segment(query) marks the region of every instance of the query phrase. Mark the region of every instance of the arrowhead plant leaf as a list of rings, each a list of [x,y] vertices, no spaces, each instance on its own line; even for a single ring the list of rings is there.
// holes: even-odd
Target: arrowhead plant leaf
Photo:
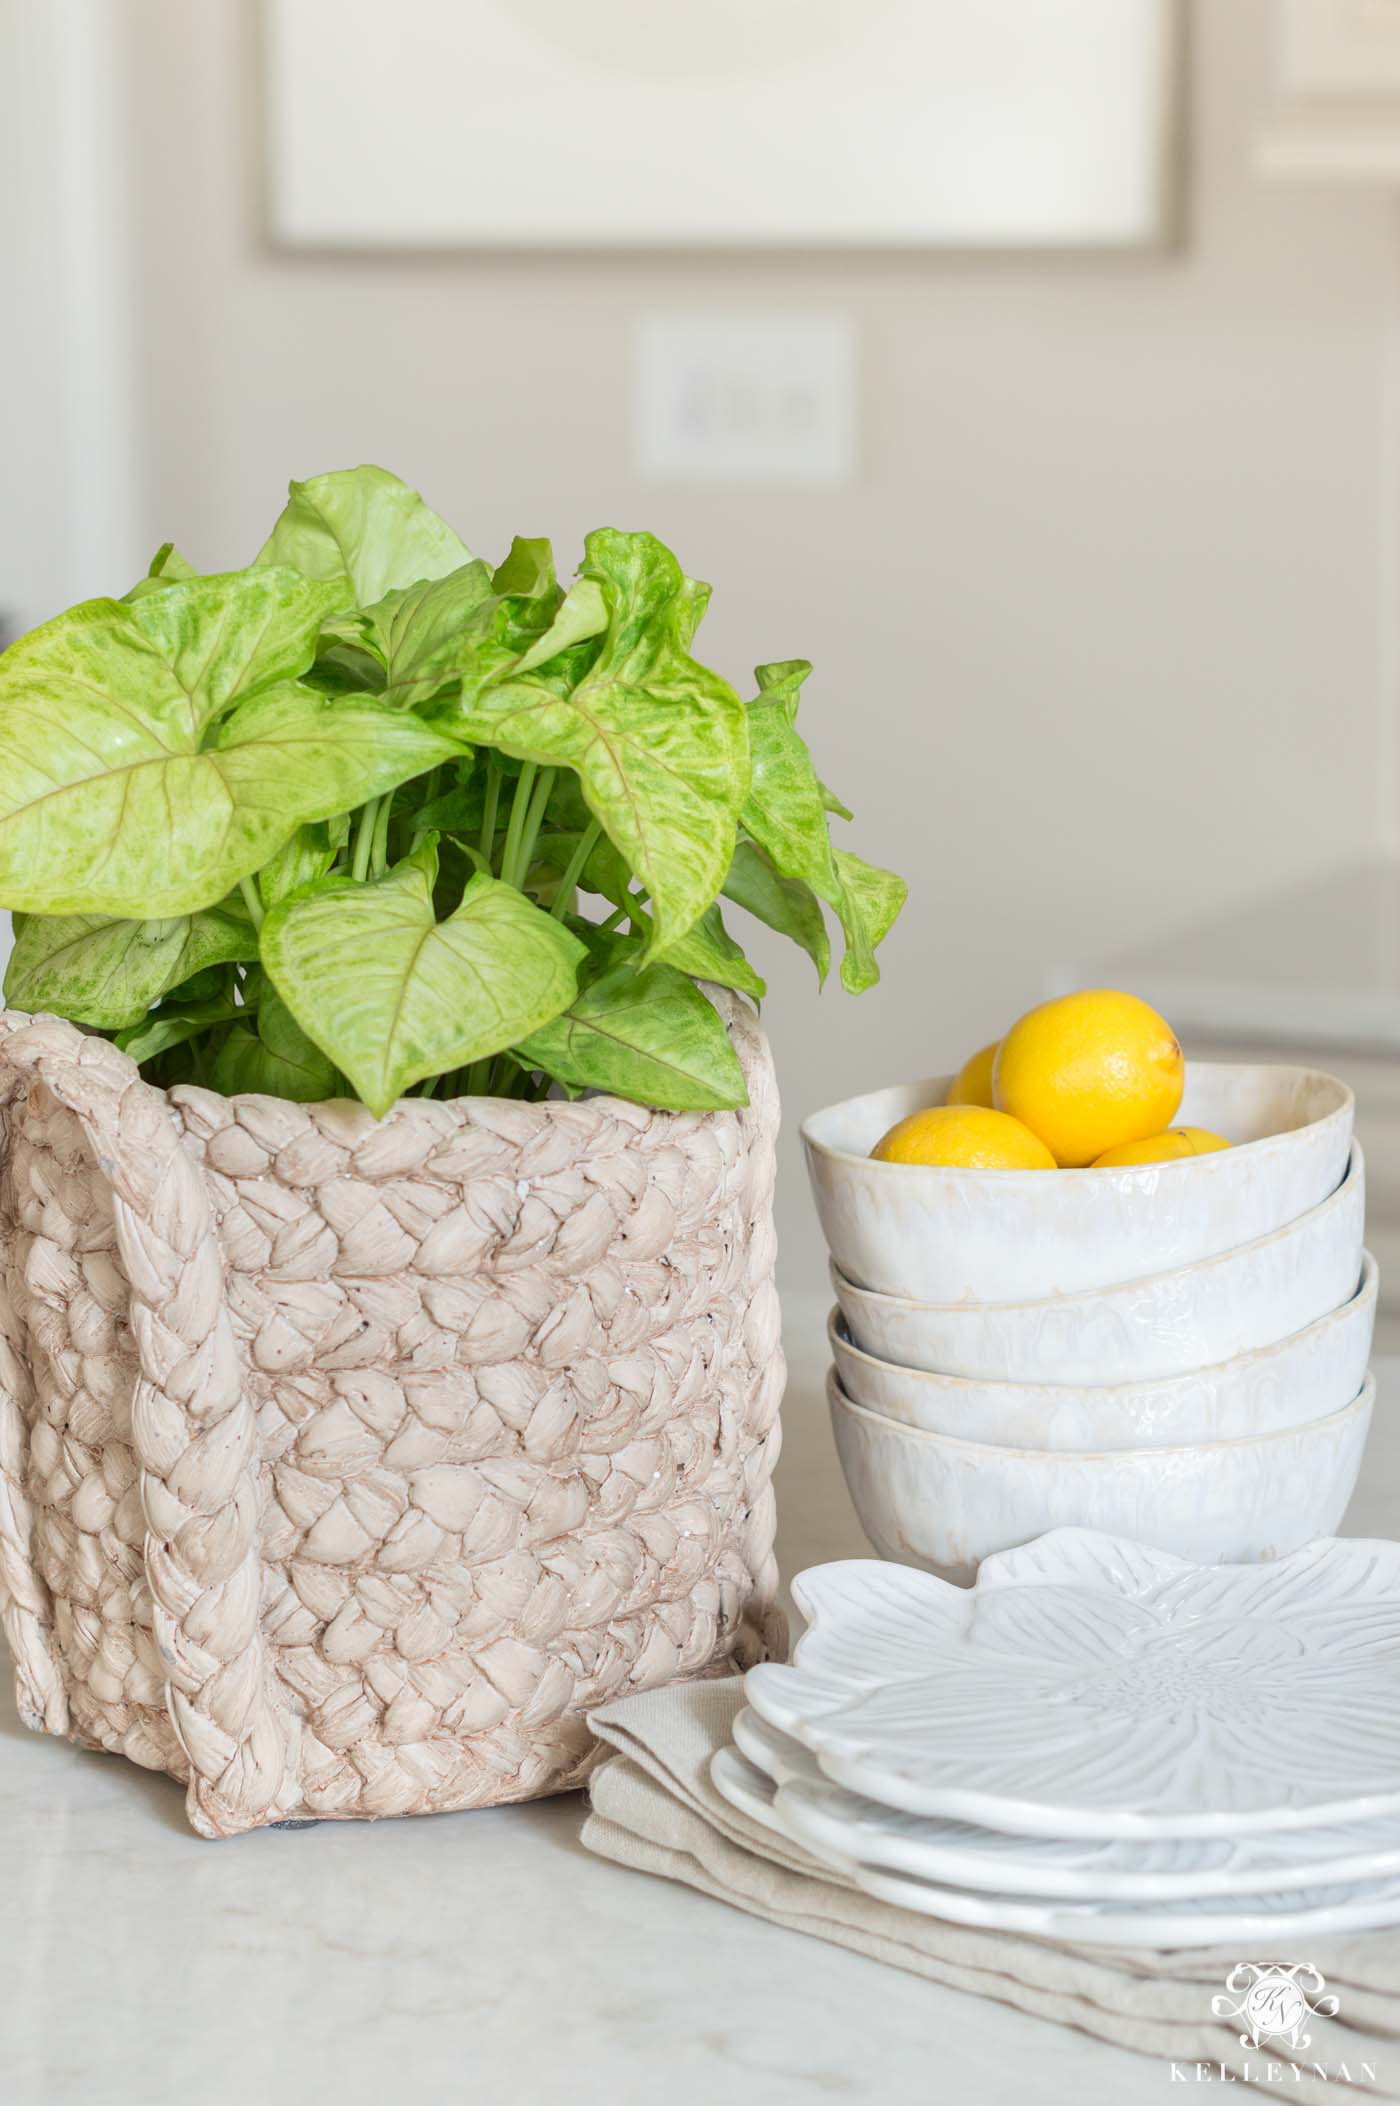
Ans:
[[[129,606],[112,600],[87,602],[22,639],[0,658],[0,898],[25,911],[154,919],[172,917],[212,905],[276,851],[299,824],[350,809],[460,750],[422,722],[363,696],[333,703],[287,677],[289,667],[310,656],[315,605],[296,595],[297,644],[281,586],[269,601],[214,579],[170,588]],[[237,648],[225,631],[250,619],[254,629]]]
[[[100,916],[33,915],[19,929],[5,975],[4,991],[7,1004],[24,1011],[51,1011],[96,1028],[119,1030],[134,1027],[163,995],[212,965],[257,960],[257,936],[241,900],[166,920],[114,919]]]
[[[271,911],[262,929],[262,961],[279,994],[308,1037],[346,1074],[365,1103],[380,1116],[409,1085],[507,1049],[559,1013],[572,1000],[585,949],[579,939],[510,886],[480,874],[468,881],[457,910],[440,923],[434,917],[437,847],[431,837],[376,883],[330,878],[293,896]]]
[[[128,603],[172,584],[195,579],[200,574],[180,553],[173,543],[165,542],[155,553],[144,577],[123,596]]]
[[[270,908],[301,887],[329,874],[334,864],[340,843],[332,822],[321,821],[300,826],[259,871],[257,881],[259,897],[263,908]]]
[[[285,568],[174,582],[144,596],[130,607],[126,625],[146,638],[175,693],[185,696],[183,708],[174,702],[174,719],[195,739],[212,720],[246,698],[297,678],[313,661],[319,628],[335,606],[335,589],[316,584]]]
[[[551,621],[519,659],[513,671],[521,675],[550,664],[579,645],[604,634],[608,627],[608,604],[601,586],[592,578],[585,577],[578,580],[563,599]]]
[[[311,579],[326,581],[339,588],[339,603],[365,609],[392,591],[442,576],[471,561],[471,551],[413,489],[383,469],[368,465],[350,470],[333,472],[290,484],[288,502],[252,567],[288,565]]]
[[[831,846],[827,814],[851,815],[818,778],[808,748],[795,727],[798,690],[811,669],[803,660],[757,668],[760,695],[748,708],[753,760],[750,793],[742,814],[742,826],[786,887],[790,882],[806,888],[835,911],[847,940],[840,975],[847,992],[862,992],[880,979],[874,950],[891,927],[907,895],[907,887],[893,874]],[[738,880],[766,903],[752,910],[771,921],[774,913],[813,955],[821,975],[826,938],[817,941],[811,911],[796,893],[775,891],[753,858]]]
[[[874,954],[876,946],[884,939],[905,902],[908,889],[906,882],[889,870],[868,863],[846,851],[835,852],[842,897],[839,911],[847,941],[841,969],[842,984],[849,993],[861,993],[877,982],[880,976]]]
[[[649,535],[602,532],[588,536],[585,575],[599,586],[609,612],[601,654],[579,683],[567,687],[550,677],[549,661],[485,687],[474,699],[464,695],[457,726],[464,738],[498,747],[522,760],[574,769],[589,808],[650,896],[657,951],[685,933],[713,901],[729,866],[750,769],[744,707],[726,683],[691,658],[682,636],[690,609],[682,573],[673,556]]]
[[[355,619],[361,639],[385,667],[384,698],[399,708],[420,708],[457,676],[464,630],[482,610],[495,606],[491,574],[486,564],[474,561],[438,579],[397,589]]]
[[[573,1089],[592,1088],[676,1111],[730,1108],[748,1103],[741,1067],[718,1013],[689,977],[669,964],[642,965],[643,945],[635,939],[594,935],[590,941],[590,961],[581,990],[564,1012],[520,1042],[514,1053],[522,1065],[538,1067]]]
[[[135,1027],[116,1034],[116,1044],[140,1064],[221,1026],[227,1026],[240,1014],[232,1000],[215,997],[198,1002],[172,1002],[156,1008]]]
[[[692,649],[711,595],[653,535],[603,529],[588,536],[579,575],[561,583],[549,541],[519,536],[493,568],[404,482],[374,466],[296,481],[264,547],[243,571],[202,574],[168,541],[124,598],[86,601],[0,653],[0,899],[15,920],[5,999],[115,1036],[152,1081],[313,1101],[352,1090],[380,1114],[405,1090],[538,1095],[601,1089],[682,1112],[742,1104],[744,1079],[706,983],[762,998],[766,984],[725,924],[721,896],[804,947],[824,977],[830,954],[824,907],[844,926],[843,986],[857,992],[878,978],[875,953],[905,897],[901,879],[831,845],[829,820],[850,812],[820,778],[796,722],[808,661],[762,664],[748,705]]]
[[[793,726],[781,701],[760,700],[749,708],[752,767],[750,791],[741,816],[745,831],[763,848],[781,876],[802,881],[834,907],[840,899],[840,886],[828,832],[828,819],[823,794],[807,746]]]
[[[750,964],[740,946],[728,935],[717,903],[711,906],[696,924],[668,950],[666,962],[695,979],[733,988],[759,1001],[766,993],[766,984]],[[648,935],[650,924],[644,908],[634,903],[630,910],[631,927],[637,934]]]
[[[804,881],[785,878],[778,872],[764,850],[751,840],[739,841],[723,886],[723,894],[780,934],[786,935],[808,953],[816,967],[819,983],[824,983],[830,963],[830,945],[819,900]]]
[[[226,1036],[216,1058],[211,1079],[215,1087],[227,1094],[247,1092],[279,1096],[298,1102],[320,1102],[341,1092],[340,1078],[336,1067],[299,1027],[274,988],[263,981],[253,1022],[237,1021]]]
[[[728,934],[717,901],[682,939],[671,946],[667,961],[679,970],[698,979],[729,987],[760,1001],[766,993],[766,982],[752,967],[739,944]]]

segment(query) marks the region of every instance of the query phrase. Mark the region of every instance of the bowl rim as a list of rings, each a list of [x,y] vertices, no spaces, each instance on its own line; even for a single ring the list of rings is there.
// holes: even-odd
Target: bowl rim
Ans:
[[[828,1370],[827,1393],[831,1410],[842,1409],[859,1419],[916,1443],[954,1450],[969,1457],[1011,1458],[1024,1463],[1123,1463],[1127,1460],[1223,1455],[1317,1432],[1328,1427],[1336,1428],[1374,1404],[1377,1386],[1373,1370],[1367,1370],[1358,1394],[1340,1409],[1296,1425],[1226,1440],[1155,1447],[1105,1450],[1059,1450],[1017,1447],[965,1440],[910,1425],[857,1403],[843,1388],[835,1365]]]
[[[1281,1340],[1173,1375],[1131,1382],[1097,1385],[1078,1383],[1025,1382],[1006,1378],[969,1377],[904,1366],[865,1351],[854,1340],[838,1303],[829,1312],[826,1334],[834,1355],[838,1347],[854,1359],[945,1390],[1006,1390],[1059,1392],[1064,1398],[1086,1396],[1124,1401],[1127,1393],[1151,1395],[1187,1382],[1239,1370],[1249,1364],[1267,1361],[1356,1311],[1360,1303],[1375,1304],[1378,1298],[1379,1267],[1372,1253],[1363,1246],[1358,1286],[1348,1299]]]
[[[972,1180],[1018,1180],[1028,1188],[1043,1189],[1047,1178],[1083,1180],[1085,1169],[1024,1170],[1010,1169],[965,1169],[952,1166],[892,1163],[834,1145],[812,1131],[815,1123],[858,1104],[896,1090],[934,1093],[922,1109],[941,1106],[954,1075],[930,1075],[910,1082],[897,1082],[825,1105],[803,1117],[798,1129],[805,1149],[838,1165],[872,1165],[877,1174],[925,1175]],[[1354,1116],[1354,1093],[1347,1084],[1327,1070],[1289,1063],[1188,1061],[1188,1069],[1264,1073],[1323,1081],[1339,1093],[1339,1101],[1327,1112],[1296,1127],[1204,1155],[1144,1165],[1112,1166],[1097,1174],[1134,1185],[1156,1179],[1160,1174],[1198,1170],[1204,1165],[1218,1166],[1241,1156],[1267,1149],[1276,1153],[1300,1134],[1314,1132],[1335,1120]]]
[[[1346,1168],[1337,1185],[1320,1201],[1278,1228],[1225,1251],[1159,1272],[1146,1274],[1070,1294],[1054,1294],[1023,1301],[997,1303],[976,1300],[936,1303],[866,1287],[848,1277],[842,1270],[834,1254],[828,1251],[828,1271],[834,1291],[895,1309],[934,1313],[943,1316],[975,1316],[1065,1309],[1096,1302],[1115,1295],[1131,1293],[1160,1282],[1169,1283],[1216,1268],[1296,1234],[1353,1193],[1354,1186],[1365,1179],[1365,1156],[1359,1139],[1353,1138]]]

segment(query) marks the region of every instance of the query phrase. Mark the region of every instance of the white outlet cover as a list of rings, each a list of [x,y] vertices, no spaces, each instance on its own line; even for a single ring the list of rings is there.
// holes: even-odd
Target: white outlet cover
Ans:
[[[708,312],[654,313],[638,323],[634,349],[634,430],[637,473],[647,483],[838,487],[850,480],[855,464],[855,332],[849,317],[785,312]]]

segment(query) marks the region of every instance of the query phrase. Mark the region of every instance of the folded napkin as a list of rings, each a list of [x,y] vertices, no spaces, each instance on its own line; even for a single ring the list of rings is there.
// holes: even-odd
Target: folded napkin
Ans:
[[[732,1739],[733,1721],[744,1700],[740,1679],[670,1687],[607,1705],[590,1715],[594,1733],[618,1752],[595,1771],[582,1839],[588,1849],[628,1867],[667,1877],[789,1929],[816,1936],[955,1988],[981,1994],[1165,2061],[1213,2066],[1204,2075],[1268,2084],[1307,2106],[1332,2106],[1348,2093],[1342,2063],[1361,2098],[1400,2102],[1400,1929],[1325,1940],[1281,1957],[1316,1964],[1341,2006],[1337,2017],[1309,2020],[1310,2046],[1292,2051],[1275,2039],[1249,2050],[1241,2045],[1242,2021],[1212,2017],[1212,2000],[1238,1962],[1279,1959],[1277,1952],[1122,1950],[952,1925],[873,1899],[795,1845],[757,1825],[722,1798],[709,1778],[711,1756]]]

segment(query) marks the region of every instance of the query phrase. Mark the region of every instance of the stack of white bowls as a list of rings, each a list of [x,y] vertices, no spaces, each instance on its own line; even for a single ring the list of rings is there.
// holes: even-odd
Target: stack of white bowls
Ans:
[[[865,1531],[880,1554],[969,1584],[983,1558],[1061,1526],[1084,1526],[1149,1543],[1200,1562],[1267,1560],[1338,1527],[1359,1471],[1375,1393],[1368,1367],[1376,1304],[1376,1266],[1364,1248],[1364,1163],[1352,1137],[1353,1096],[1335,1077],[1301,1068],[1190,1063],[1179,1121],[1225,1134],[1230,1149],[1180,1161],[1095,1171],[971,1171],[873,1161],[869,1150],[899,1118],[945,1099],[948,1077],[874,1093],[822,1110],[802,1127],[809,1171],[833,1266],[831,1408],[840,1461]]]

